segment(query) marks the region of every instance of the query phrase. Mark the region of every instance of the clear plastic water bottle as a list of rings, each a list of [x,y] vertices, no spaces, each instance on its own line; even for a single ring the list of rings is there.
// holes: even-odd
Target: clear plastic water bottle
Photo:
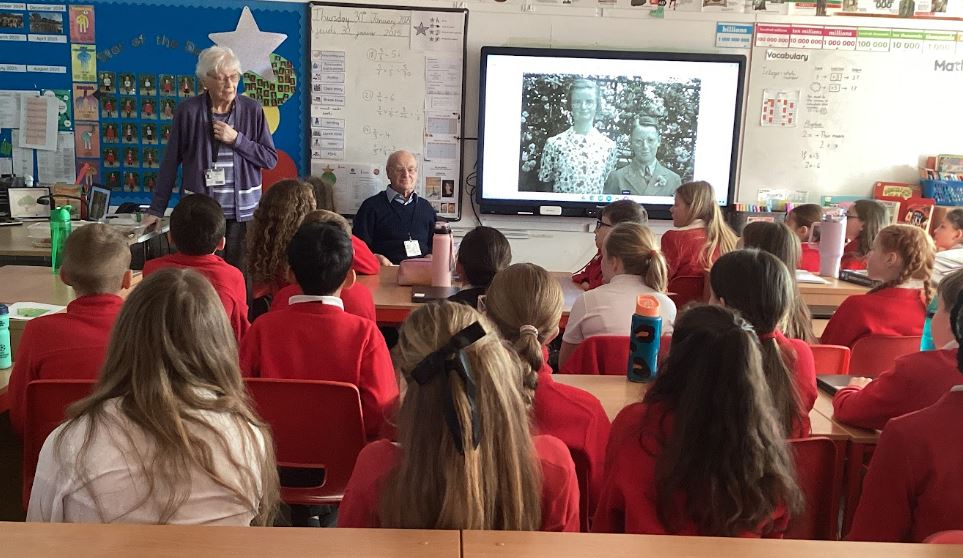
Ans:
[[[630,336],[630,347],[627,376],[630,382],[645,382],[653,380],[656,376],[662,328],[662,319],[660,313],[660,304],[658,299],[651,295],[638,295],[635,313],[632,317]]]
[[[12,367],[12,351],[9,327],[9,310],[7,306],[0,304],[0,370]]]
[[[63,263],[63,251],[66,240],[71,231],[70,212],[70,206],[64,206],[51,210],[50,217],[51,255],[52,270],[54,274],[58,274]]]

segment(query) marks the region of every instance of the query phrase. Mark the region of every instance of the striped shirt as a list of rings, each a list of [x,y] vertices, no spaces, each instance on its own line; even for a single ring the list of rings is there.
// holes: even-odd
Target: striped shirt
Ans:
[[[235,152],[232,146],[222,142],[218,142],[217,160],[213,166],[224,170],[225,184],[209,187],[209,193],[221,206],[227,219],[234,219],[240,221],[251,219],[260,199],[261,189],[260,184],[252,188],[242,189],[236,187],[234,175],[234,168]],[[227,114],[213,114],[213,118],[217,121],[224,122],[233,128],[235,125],[234,110]]]

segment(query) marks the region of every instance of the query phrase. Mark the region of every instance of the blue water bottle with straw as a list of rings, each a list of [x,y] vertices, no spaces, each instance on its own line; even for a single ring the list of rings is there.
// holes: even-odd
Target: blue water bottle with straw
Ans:
[[[660,305],[658,299],[651,295],[638,295],[637,300],[636,311],[632,318],[630,336],[630,349],[627,376],[630,381],[637,382],[645,382],[653,380],[656,376],[662,327],[662,319],[660,315]]]

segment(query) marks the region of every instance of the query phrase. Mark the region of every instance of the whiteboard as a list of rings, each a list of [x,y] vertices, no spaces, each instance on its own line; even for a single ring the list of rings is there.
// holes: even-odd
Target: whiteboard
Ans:
[[[314,3],[311,8],[311,47],[312,89],[311,112],[311,173],[335,181],[335,201],[338,212],[353,215],[364,199],[386,187],[384,164],[391,153],[403,149],[413,152],[419,161],[417,193],[429,201],[443,218],[460,219],[464,93],[464,69],[466,50],[467,10]]]
[[[873,27],[853,23],[847,18],[834,18],[832,27],[843,28],[831,35],[823,32],[820,46],[794,39],[795,49],[777,45],[761,20],[757,26],[750,71],[740,182],[740,201],[755,200],[758,188],[783,188],[808,191],[812,202],[818,194],[869,195],[874,181],[883,180],[917,183],[920,156],[963,152],[963,111],[958,110],[963,86],[963,42],[958,42],[957,32],[940,33],[940,27],[949,28],[950,22],[930,23],[925,31],[918,22],[872,22]],[[796,98],[794,122],[762,123],[767,100],[780,107]],[[891,32],[891,26],[905,31]],[[774,22],[786,26],[786,20]]]

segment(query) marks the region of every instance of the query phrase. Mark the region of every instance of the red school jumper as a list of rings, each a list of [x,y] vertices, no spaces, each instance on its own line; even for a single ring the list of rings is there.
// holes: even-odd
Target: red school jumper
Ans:
[[[587,518],[591,517],[602,486],[605,452],[611,424],[599,400],[593,395],[581,389],[554,381],[551,368],[546,362],[539,371],[533,406],[535,428],[539,433],[557,437],[567,446],[575,464],[581,496],[581,506],[587,506],[582,515]]]
[[[143,277],[147,277],[158,270],[169,267],[194,269],[206,277],[215,289],[225,309],[236,338],[239,342],[249,329],[247,297],[245,281],[243,274],[239,269],[229,264],[219,256],[213,254],[207,255],[188,255],[181,253],[176,253],[146,261],[143,270]]]
[[[119,296],[111,294],[94,294],[80,297],[69,303],[65,312],[35,318],[26,324],[16,355],[14,367],[9,380],[10,419],[14,431],[22,437],[24,429],[27,385],[33,380],[46,379],[96,379],[104,362],[111,330],[123,303]]]
[[[371,292],[366,286],[356,282],[352,287],[342,290],[340,296],[342,300],[345,312],[376,322],[376,311]],[[274,311],[289,308],[289,297],[303,294],[301,287],[295,283],[286,286],[278,291],[273,298],[270,311]]]
[[[862,256],[858,255],[858,239],[854,239],[845,245],[841,260],[840,269],[843,270],[867,270],[867,255]]]
[[[706,265],[701,261],[703,250],[707,241],[706,229],[702,227],[667,230],[661,237],[661,248],[666,259],[668,267],[668,278],[670,283],[674,278],[686,276],[704,276],[706,272]]]
[[[380,271],[381,265],[365,242],[356,236],[351,235],[353,250],[353,262],[352,267],[358,274],[365,275],[378,275]]]
[[[818,274],[820,266],[819,250],[810,244],[805,242],[801,244],[801,256],[797,266],[797,268]]]
[[[602,255],[600,250],[582,269],[572,275],[572,281],[579,285],[586,282],[588,283],[588,290],[594,289],[604,283],[601,264],[602,260]]]
[[[963,423],[963,391],[949,391],[935,404],[922,410],[890,420],[884,428],[863,484],[862,494],[849,535],[849,540],[866,541],[921,542],[930,535],[940,531],[963,529],[963,443],[961,443],[959,425]],[[963,384],[963,375],[958,378]]]
[[[889,419],[922,409],[935,403],[955,385],[963,383],[963,378],[957,368],[957,349],[916,352],[896,359],[893,368],[882,373],[869,384],[861,389],[857,387],[846,387],[839,390],[833,398],[834,418],[851,425],[869,429],[883,429]]]
[[[701,535],[695,523],[687,518],[679,518],[680,531],[672,534],[658,517],[655,472],[657,458],[672,427],[672,416],[662,403],[652,405],[640,402],[624,408],[613,422],[606,460],[606,479],[592,525],[592,532],[617,533]],[[781,538],[788,525],[789,517],[784,507],[780,506],[769,520],[760,525],[758,529],[740,534],[741,537],[761,538]],[[676,497],[680,507],[684,504],[685,493],[681,493]]]
[[[383,439],[366,445],[359,455],[339,508],[338,527],[359,528],[376,528],[381,526],[379,516],[380,494],[384,480],[399,465],[403,450],[396,444]],[[542,473],[541,515],[542,519],[541,531],[556,531],[577,532],[579,528],[579,501],[578,484],[573,464],[568,451],[562,442],[550,436],[533,436],[533,443]]]
[[[392,363],[384,340],[374,322],[347,313],[337,305],[314,301],[294,304],[285,309],[266,313],[253,324],[240,346],[240,367],[246,377],[337,381],[355,384],[359,389],[366,433],[369,439],[374,439],[380,434],[385,417],[396,402],[399,392]]]
[[[821,339],[821,344],[843,345],[851,348],[858,339],[871,335],[900,336],[920,336],[922,333],[926,310],[920,289],[892,287],[861,295],[849,296],[839,307],[826,326]]]
[[[784,336],[782,332],[775,331],[775,340],[783,353],[788,353],[793,359],[790,367],[794,387],[798,395],[800,405],[799,414],[793,422],[792,431],[787,434],[791,438],[802,438],[810,436],[811,424],[809,415],[818,397],[814,359],[811,348],[807,343],[798,339],[790,339]]]

